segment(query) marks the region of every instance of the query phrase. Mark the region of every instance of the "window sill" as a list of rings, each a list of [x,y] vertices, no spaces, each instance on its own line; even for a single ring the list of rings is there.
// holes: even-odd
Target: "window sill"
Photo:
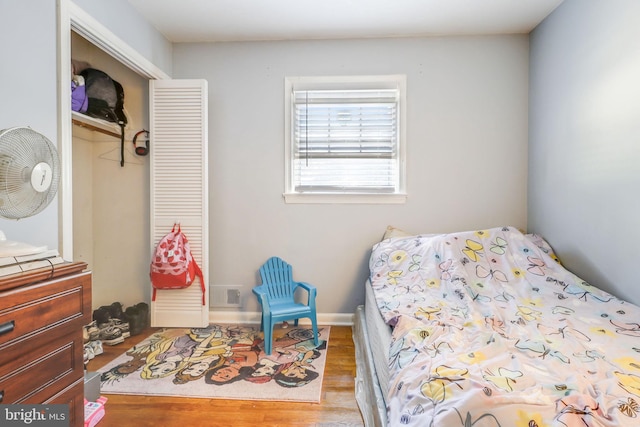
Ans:
[[[318,194],[285,193],[283,195],[286,204],[292,204],[379,204],[402,204],[406,202],[407,194]]]

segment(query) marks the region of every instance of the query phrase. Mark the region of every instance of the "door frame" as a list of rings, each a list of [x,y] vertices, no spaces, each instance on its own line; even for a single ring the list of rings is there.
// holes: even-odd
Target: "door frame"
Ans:
[[[63,77],[71,75],[71,31],[74,31],[138,74],[149,79],[167,79],[171,77],[156,66],[90,15],[70,0],[57,0],[58,33],[57,38],[58,53],[57,57],[58,81],[58,140],[57,147],[59,152],[61,168],[60,186],[58,193],[58,233],[59,251],[62,257],[68,260],[73,260],[73,202],[72,179],[72,132],[71,91],[69,80]]]

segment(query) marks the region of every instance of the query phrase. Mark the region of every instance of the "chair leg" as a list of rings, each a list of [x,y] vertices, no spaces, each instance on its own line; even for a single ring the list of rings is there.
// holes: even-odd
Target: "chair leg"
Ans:
[[[273,324],[271,318],[267,318],[264,327],[264,346],[266,355],[271,355],[272,349],[272,344]]]
[[[319,340],[317,322],[316,317],[315,315],[311,317],[313,331],[314,337],[314,343],[317,347],[319,344]]]

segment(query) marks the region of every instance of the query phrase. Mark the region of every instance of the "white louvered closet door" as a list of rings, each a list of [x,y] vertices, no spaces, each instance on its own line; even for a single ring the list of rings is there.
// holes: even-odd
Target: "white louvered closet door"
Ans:
[[[151,302],[151,324],[155,327],[203,327],[209,325],[208,248],[208,179],[207,156],[208,135],[207,82],[203,80],[150,80],[150,87],[150,215],[152,252],[163,236],[170,231],[174,223],[178,222],[189,242],[194,258],[203,271],[205,286],[205,305],[202,304],[202,290],[199,278],[189,288],[174,290],[158,290],[156,300]]]

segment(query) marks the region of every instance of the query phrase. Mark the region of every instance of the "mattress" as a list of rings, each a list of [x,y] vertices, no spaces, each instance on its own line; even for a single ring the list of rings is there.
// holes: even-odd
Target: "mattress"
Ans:
[[[414,236],[384,240],[373,247],[370,260],[370,284],[375,297],[366,296],[369,305],[373,298],[386,324],[393,326],[391,341],[376,321],[379,316],[368,306],[366,327],[370,352],[378,361],[373,363],[381,388],[385,386],[386,422],[391,426],[464,426],[485,427],[526,426],[569,427],[577,426],[602,427],[638,426],[640,410],[640,307],[620,299],[586,282],[564,268],[547,243],[537,236],[524,234],[511,226],[433,236]],[[386,355],[380,349],[389,343],[390,347]]]

